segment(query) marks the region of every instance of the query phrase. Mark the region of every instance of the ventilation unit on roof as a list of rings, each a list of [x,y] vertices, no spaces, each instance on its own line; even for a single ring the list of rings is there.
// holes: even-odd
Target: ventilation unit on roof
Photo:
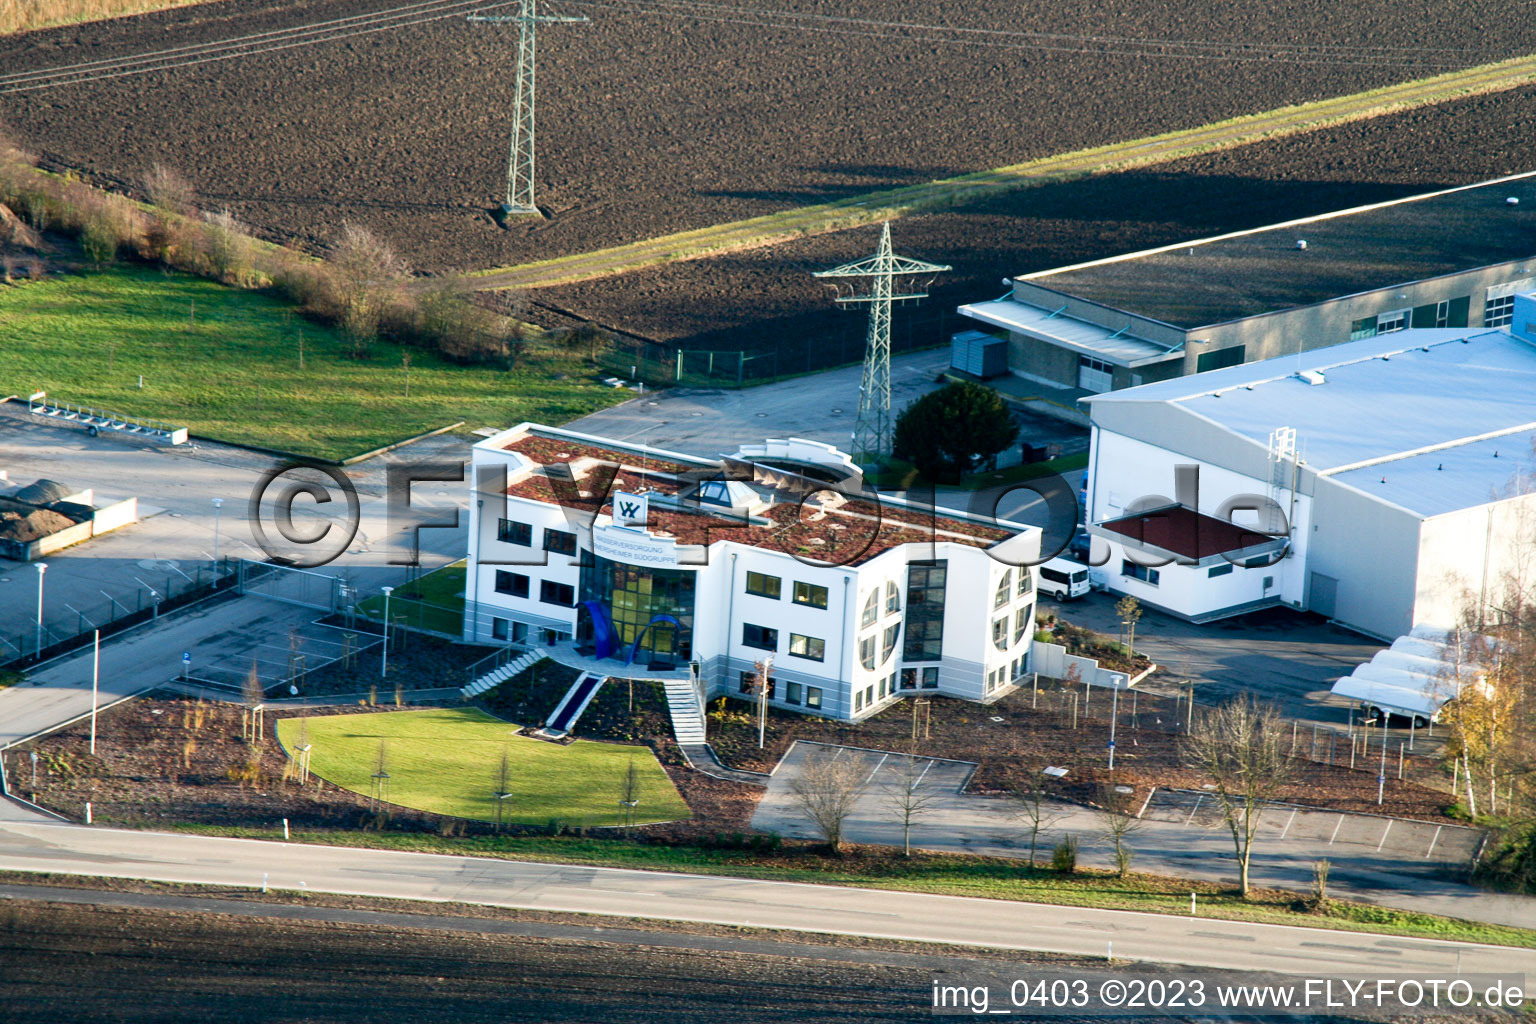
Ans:
[[[1311,386],[1317,386],[1326,383],[1326,378],[1322,372],[1314,370],[1299,370],[1296,374],[1297,377]]]
[[[1298,250],[1305,250],[1309,247],[1307,241],[1303,239],[1298,239],[1295,244],[1295,248]]]

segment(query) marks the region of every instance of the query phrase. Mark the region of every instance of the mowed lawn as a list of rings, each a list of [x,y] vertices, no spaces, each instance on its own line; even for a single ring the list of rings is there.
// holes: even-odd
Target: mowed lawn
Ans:
[[[56,400],[185,425],[197,436],[263,446],[322,458],[341,459],[464,419],[467,429],[509,426],[525,420],[558,424],[626,399],[630,393],[601,386],[590,367],[571,359],[555,365],[544,355],[532,369],[514,371],[454,364],[426,349],[376,342],[366,360],[351,358],[338,332],[302,319],[291,306],[270,296],[141,266],[111,265],[100,271],[0,287],[0,395],[45,390]],[[402,356],[410,352],[409,390]]]
[[[407,626],[457,636],[462,633],[467,570],[465,561],[461,560],[439,568],[410,583],[396,587],[388,604],[391,619],[402,619]],[[374,618],[382,618],[384,611],[384,598],[380,593],[359,602],[359,609]]]
[[[555,819],[570,825],[623,825],[622,786],[632,760],[641,779],[634,823],[684,819],[691,814],[650,748],[584,741],[560,745],[513,735],[517,726],[473,709],[435,709],[282,719],[277,725],[278,737],[290,754],[302,740],[312,745],[311,770],[327,781],[368,796],[383,746],[392,803],[434,813],[494,822],[503,751],[509,762],[509,783],[503,821],[543,826]]]

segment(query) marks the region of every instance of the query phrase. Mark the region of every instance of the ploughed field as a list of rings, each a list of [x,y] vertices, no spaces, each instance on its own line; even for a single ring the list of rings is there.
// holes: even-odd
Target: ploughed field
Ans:
[[[156,160],[178,168],[200,188],[205,206],[226,207],[265,235],[318,248],[348,219],[374,227],[421,269],[474,268],[548,258],[898,184],[925,180],[1438,73],[1536,50],[1536,22],[1520,0],[1479,0],[1425,7],[1378,0],[1344,3],[1104,5],[1081,0],[973,3],[780,0],[771,5],[663,4],[658,0],[568,0],[549,9],[593,19],[540,31],[538,198],[551,217],[503,231],[488,217],[505,172],[515,29],[465,22],[473,4],[439,0],[419,5],[384,32],[365,19],[334,26],[319,45],[268,36],[269,51],[126,76],[103,62],[74,84],[34,89],[38,81],[0,78],[0,119],[49,163],[125,188]],[[0,39],[0,77],[351,18],[375,17],[394,6],[377,0],[233,0]],[[1365,174],[1378,152],[1355,153]]]
[[[967,323],[953,313],[957,305],[1001,296],[1005,277],[1419,193],[1536,169],[1527,141],[1536,129],[1536,87],[1474,97],[1135,170],[1014,191],[951,210],[908,217],[892,224],[897,252],[954,266],[931,282],[929,300],[895,310],[894,345],[934,345]],[[687,349],[775,349],[782,355],[780,373],[801,369],[805,351],[836,347],[843,362],[860,359],[865,327],[863,306],[852,312],[834,306],[831,292],[810,273],[871,254],[878,240],[878,227],[861,227],[752,250],[640,270],[617,280],[586,282],[540,289],[531,296],[536,303]]]

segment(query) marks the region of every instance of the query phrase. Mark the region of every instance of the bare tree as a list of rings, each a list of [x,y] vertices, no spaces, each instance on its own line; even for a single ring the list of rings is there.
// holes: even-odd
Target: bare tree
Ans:
[[[153,205],[182,216],[190,216],[195,212],[196,192],[190,181],[174,169],[157,161],[144,174],[141,183],[145,194]]]
[[[637,765],[633,757],[631,757],[621,783],[621,805],[624,809],[626,827],[633,825],[635,809],[639,802],[640,786],[640,777]]]
[[[899,759],[895,772],[897,777],[895,788],[890,791],[886,798],[887,806],[903,830],[903,851],[906,858],[911,856],[911,832],[914,824],[924,817],[932,807],[937,795],[925,782],[927,769],[931,763],[910,754]]]
[[[347,222],[327,253],[332,270],[341,326],[351,345],[354,356],[363,357],[377,335],[386,312],[399,293],[401,284],[409,271],[405,262],[392,247],[361,225]]]
[[[790,786],[795,802],[817,828],[834,854],[841,854],[844,824],[867,787],[867,772],[859,758],[840,759],[823,749],[819,749],[805,759]]]
[[[502,829],[503,823],[504,805],[511,795],[510,786],[510,769],[509,752],[504,748],[501,755],[494,798],[496,802],[496,823],[498,832]]]
[[[1128,875],[1133,857],[1133,851],[1127,840],[1144,826],[1145,821],[1134,814],[1134,794],[1123,793],[1113,786],[1105,785],[1101,792],[1098,814],[1101,825],[1101,835],[1110,844],[1118,876],[1123,878]]]
[[[1037,783],[1029,785],[1022,785],[1013,789],[1010,794],[1017,807],[1017,813],[1029,835],[1029,862],[1031,867],[1036,866],[1038,841],[1041,835],[1060,821],[1063,816],[1049,801],[1043,788]]]
[[[1244,697],[1211,708],[1197,717],[1183,744],[1188,761],[1208,779],[1234,843],[1234,849],[1239,868],[1241,895],[1246,898],[1250,890],[1249,874],[1253,845],[1263,811],[1274,801],[1277,793],[1295,776],[1296,765],[1289,751],[1289,730],[1281,728],[1281,717],[1275,707]]]

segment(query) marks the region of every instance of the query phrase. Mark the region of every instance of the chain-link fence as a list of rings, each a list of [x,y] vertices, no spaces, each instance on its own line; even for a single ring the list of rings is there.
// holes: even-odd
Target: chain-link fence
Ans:
[[[168,562],[163,570],[136,570],[133,590],[101,591],[98,599],[87,601],[44,601],[42,619],[22,630],[0,632],[0,666],[26,666],[86,644],[98,628],[105,636],[156,617],[160,614],[212,594],[221,587],[230,586],[233,567],[229,559],[222,559],[218,565],[210,561],[188,566],[172,566]]]

